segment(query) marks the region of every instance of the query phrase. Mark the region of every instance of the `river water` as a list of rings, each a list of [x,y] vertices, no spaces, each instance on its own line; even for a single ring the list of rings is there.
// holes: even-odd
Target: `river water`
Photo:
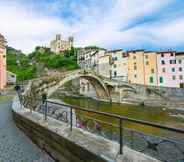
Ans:
[[[54,97],[61,100],[68,104],[79,106],[84,108],[103,112],[107,112],[112,114],[116,114],[127,117],[140,120],[148,121],[174,127],[177,128],[184,128],[184,119],[176,116],[177,114],[176,112],[160,107],[150,107],[141,105],[121,104],[112,103],[112,104],[106,102],[102,102],[89,98],[85,98],[67,97],[63,97],[59,96],[61,97]],[[125,122],[124,125],[125,127],[142,131],[149,133],[160,134],[160,130],[156,129],[155,128],[128,122]],[[118,124],[116,123],[119,122],[114,119],[105,117],[101,117],[97,115],[93,114],[87,114],[88,117],[94,117],[98,119],[103,121],[110,122],[113,124]],[[81,112],[79,113],[85,115],[83,114],[85,113]]]
[[[128,122],[123,120],[123,130],[122,134],[123,144],[137,151],[142,152],[150,156],[163,161],[174,162],[178,162],[184,159],[184,138],[183,134],[178,133],[152,127]],[[121,104],[101,102],[95,100],[90,98],[83,98],[69,97],[56,95],[51,98],[59,100],[68,104],[73,105],[79,106],[87,109],[116,114],[127,117],[156,123],[172,127],[184,129],[184,120],[181,115],[181,117],[177,117],[177,112],[172,111],[161,107],[149,107],[141,105],[137,106],[129,104]],[[120,137],[118,125],[119,121],[113,118],[103,116],[92,113],[88,113],[81,111],[75,110],[76,126],[83,129],[99,135],[109,139],[115,141],[119,142]],[[110,123],[111,125],[107,125]]]

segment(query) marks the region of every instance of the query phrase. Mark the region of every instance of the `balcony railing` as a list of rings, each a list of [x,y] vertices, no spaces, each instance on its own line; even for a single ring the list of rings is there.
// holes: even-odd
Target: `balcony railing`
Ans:
[[[43,114],[45,121],[48,116],[69,124],[70,125],[70,129],[72,132],[73,127],[83,129],[117,142],[119,143],[119,154],[123,154],[123,146],[127,146],[135,150],[143,153],[162,161],[171,162],[184,162],[184,130],[176,128],[170,127],[155,123],[129,118],[127,117],[109,113],[86,109],[78,106],[75,106],[62,103],[54,102],[45,98],[41,99],[34,99],[41,104],[33,110]],[[25,99],[29,100],[29,98],[22,96],[19,92],[19,97],[22,104]],[[131,125],[128,129],[127,124]],[[31,102],[34,102],[31,98]]]

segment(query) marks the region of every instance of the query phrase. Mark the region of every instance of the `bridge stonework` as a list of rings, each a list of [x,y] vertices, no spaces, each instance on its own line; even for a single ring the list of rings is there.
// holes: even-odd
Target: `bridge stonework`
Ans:
[[[39,104],[37,101],[38,98],[41,98],[42,94],[45,93],[46,93],[48,97],[54,93],[58,88],[62,86],[66,83],[72,80],[79,78],[84,78],[88,80],[94,87],[96,91],[96,93],[99,99],[104,100],[110,100],[110,92],[107,85],[102,78],[91,72],[86,72],[82,70],[75,70],[77,71],[73,71],[66,73],[61,73],[55,74],[50,76],[32,80],[29,84],[23,95],[24,96],[23,101],[24,106],[31,108],[29,109],[33,109]]]
[[[43,93],[45,93],[49,96],[53,94],[58,88],[62,86],[66,83],[72,80],[79,78],[83,78],[87,80],[92,84],[95,89],[98,98],[101,100],[116,102],[121,103],[125,102],[129,102],[137,104],[142,104],[150,106],[163,106],[171,108],[176,108],[174,107],[183,108],[184,106],[184,89],[178,88],[171,88],[147,86],[134,84],[130,84],[126,82],[123,82],[102,77],[91,71],[77,70],[65,73],[60,73],[45,77],[33,80],[29,84],[28,89],[26,90],[24,95],[26,99],[24,101],[25,107],[29,107],[34,109],[38,104],[36,101],[36,99],[40,98]],[[29,97],[29,99],[26,98]]]

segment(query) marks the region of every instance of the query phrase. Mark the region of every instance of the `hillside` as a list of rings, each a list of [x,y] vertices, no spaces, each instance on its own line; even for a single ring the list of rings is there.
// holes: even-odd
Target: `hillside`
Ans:
[[[56,53],[51,52],[49,48],[41,47],[36,47],[34,51],[31,54],[27,55],[11,47],[7,47],[7,69],[12,72],[18,75],[17,76],[18,81],[31,79],[37,77],[44,75],[46,71],[51,70],[57,70],[61,71],[72,70],[77,68],[76,53],[76,49],[73,48],[64,52],[64,56],[58,55],[54,54]]]

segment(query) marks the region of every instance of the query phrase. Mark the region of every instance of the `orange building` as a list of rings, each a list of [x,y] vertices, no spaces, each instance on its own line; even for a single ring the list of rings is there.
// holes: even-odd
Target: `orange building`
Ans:
[[[6,75],[6,46],[5,48],[6,42],[4,36],[3,37],[0,33],[0,90],[4,89],[4,86],[5,88],[7,82]]]
[[[145,84],[146,85],[154,86],[158,86],[157,70],[157,53],[155,52],[147,51],[149,52],[145,52],[144,55],[144,65],[143,63],[144,68]]]
[[[137,50],[133,51],[129,51],[128,54],[129,55],[128,60],[128,79],[129,83],[140,84],[145,85],[156,86],[158,85],[157,74],[157,53],[155,52],[150,52],[142,50]]]

